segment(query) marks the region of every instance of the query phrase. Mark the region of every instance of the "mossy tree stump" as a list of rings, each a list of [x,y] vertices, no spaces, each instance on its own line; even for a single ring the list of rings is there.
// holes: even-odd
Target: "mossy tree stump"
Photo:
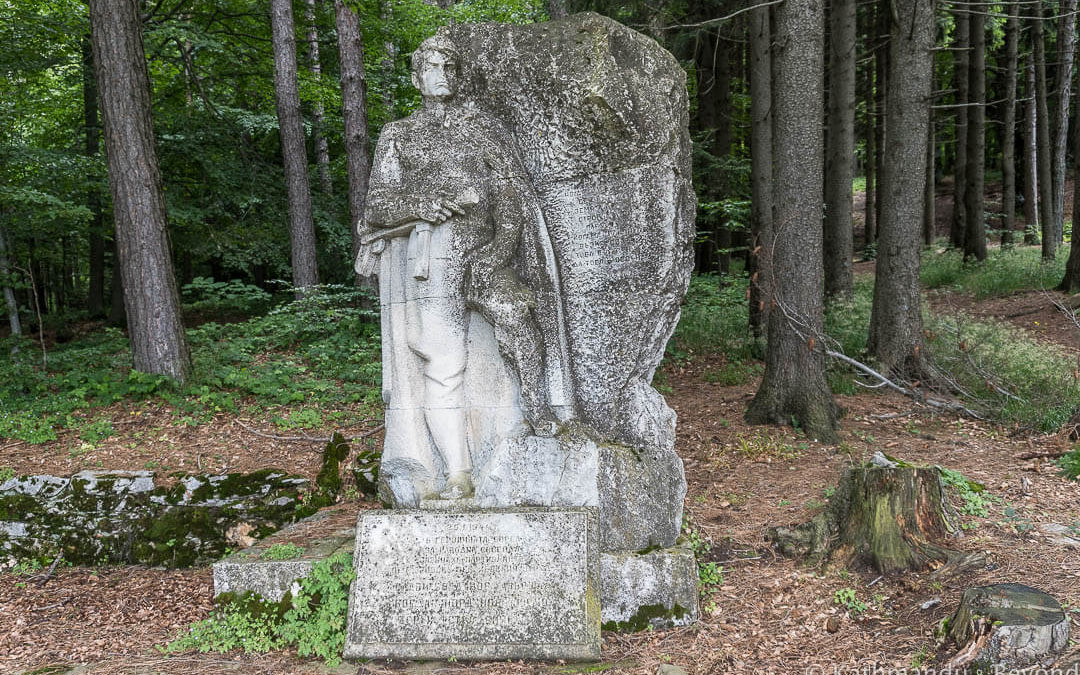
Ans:
[[[1069,620],[1058,601],[1044,592],[1021,584],[1007,583],[966,589],[956,612],[947,623],[947,636],[957,644],[959,652],[948,664],[951,669],[965,668],[974,673],[995,673],[1007,669],[1021,669],[1036,665],[1047,666],[1069,646]]]
[[[768,537],[784,555],[804,557],[813,565],[831,564],[846,566],[852,563],[868,564],[883,574],[922,569],[936,562],[942,563],[957,555],[942,544],[956,531],[951,523],[940,473],[936,468],[894,467],[869,466],[852,468],[845,473],[827,509],[809,522],[795,527],[779,527],[770,529]]]

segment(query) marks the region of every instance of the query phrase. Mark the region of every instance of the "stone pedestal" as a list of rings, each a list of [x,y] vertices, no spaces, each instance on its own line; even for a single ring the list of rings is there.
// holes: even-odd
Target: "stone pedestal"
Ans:
[[[357,577],[351,595],[345,651],[345,658],[486,659],[594,659],[600,656],[600,611],[595,516],[592,509],[423,510],[363,512],[358,519],[355,555]]]

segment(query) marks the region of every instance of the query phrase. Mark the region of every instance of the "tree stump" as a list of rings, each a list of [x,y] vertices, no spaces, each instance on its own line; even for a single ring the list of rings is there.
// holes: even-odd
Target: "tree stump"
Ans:
[[[1069,645],[1069,620],[1058,601],[1046,593],[1021,584],[1008,583],[966,589],[956,612],[947,624],[947,636],[960,647],[960,651],[947,665],[954,669],[967,669],[971,672],[1000,672],[1004,669],[1020,669],[1032,666],[1049,666]]]
[[[772,528],[767,535],[781,553],[794,557],[804,557],[813,565],[832,564],[843,566],[853,563],[869,564],[882,574],[923,569],[931,564],[956,558],[956,553],[943,546],[943,542],[957,531],[951,524],[939,471],[935,468],[919,468],[893,465],[850,468],[844,475],[826,510],[807,523],[798,526]]]

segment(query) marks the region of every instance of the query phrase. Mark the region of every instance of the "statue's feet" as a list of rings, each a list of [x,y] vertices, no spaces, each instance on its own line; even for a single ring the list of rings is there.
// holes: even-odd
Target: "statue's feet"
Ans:
[[[450,474],[443,489],[439,492],[439,498],[446,500],[456,500],[471,497],[474,493],[474,487],[472,482],[470,473],[465,471],[458,471]]]

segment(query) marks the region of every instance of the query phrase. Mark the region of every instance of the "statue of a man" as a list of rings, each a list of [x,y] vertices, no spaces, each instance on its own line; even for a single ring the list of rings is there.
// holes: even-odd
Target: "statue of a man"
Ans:
[[[419,497],[462,498],[473,494],[464,385],[469,358],[469,312],[476,312],[492,325],[500,354],[520,382],[520,410],[536,435],[554,435],[559,423],[549,406],[544,379],[544,352],[533,311],[536,296],[512,267],[526,223],[542,216],[512,137],[501,123],[456,98],[458,84],[457,51],[444,37],[436,36],[425,41],[412,56],[412,82],[422,93],[423,107],[408,118],[385,125],[378,143],[361,234],[371,252],[383,254],[380,284],[384,320],[384,399],[389,407],[410,405],[423,411],[402,424],[411,428],[394,430],[388,415],[388,437],[420,454],[433,446],[445,469],[445,484],[437,488],[435,477],[418,489]],[[405,336],[406,351],[385,343]],[[431,458],[417,456],[418,463],[432,466]],[[411,396],[415,402],[403,404],[401,398]],[[396,246],[398,255],[383,253]],[[400,391],[412,385],[413,394]]]

